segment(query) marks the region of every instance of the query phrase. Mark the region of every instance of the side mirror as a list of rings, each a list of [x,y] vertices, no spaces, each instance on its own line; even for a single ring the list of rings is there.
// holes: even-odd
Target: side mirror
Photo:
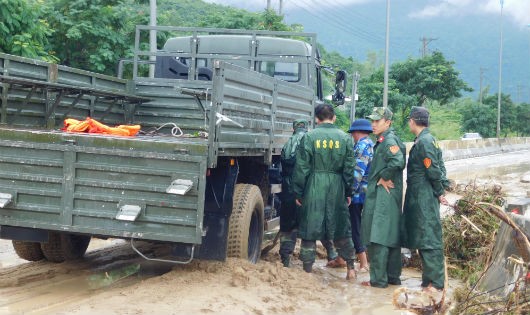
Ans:
[[[332,101],[335,105],[339,106],[344,104],[345,98],[344,94],[346,89],[347,79],[347,74],[344,70],[340,70],[336,72],[335,81],[335,92],[332,96]]]

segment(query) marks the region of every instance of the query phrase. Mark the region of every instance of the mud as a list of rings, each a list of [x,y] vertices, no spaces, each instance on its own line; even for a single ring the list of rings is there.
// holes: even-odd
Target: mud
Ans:
[[[188,265],[169,266],[163,263],[150,263],[137,258],[128,243],[96,241],[102,247],[91,251],[81,261],[56,264],[41,262],[25,262],[0,269],[0,314],[200,314],[353,314],[408,314],[394,309],[392,301],[395,285],[385,289],[374,289],[361,286],[360,282],[369,279],[368,274],[360,274],[355,282],[346,282],[346,268],[333,269],[325,268],[325,259],[318,259],[313,274],[306,274],[297,259],[291,268],[284,268],[280,263],[276,248],[256,265],[243,260],[229,259],[225,262],[201,261],[196,260]],[[418,291],[420,283],[420,274],[416,270],[404,269],[403,286]],[[12,254],[4,251],[0,257]],[[3,249],[8,241],[1,241]]]

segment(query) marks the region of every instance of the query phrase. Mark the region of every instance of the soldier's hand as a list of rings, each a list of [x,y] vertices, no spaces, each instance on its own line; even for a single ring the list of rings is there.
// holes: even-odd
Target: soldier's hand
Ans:
[[[377,184],[383,186],[388,193],[390,193],[390,189],[394,188],[394,186],[393,181],[389,179],[390,180],[385,180],[382,178],[380,178]]]
[[[449,205],[448,201],[447,200],[444,195],[442,195],[438,197],[439,202],[443,205]]]
[[[302,202],[301,199],[296,199],[295,201],[297,206],[302,206]]]
[[[351,203],[351,197],[347,197],[347,205],[349,206]]]

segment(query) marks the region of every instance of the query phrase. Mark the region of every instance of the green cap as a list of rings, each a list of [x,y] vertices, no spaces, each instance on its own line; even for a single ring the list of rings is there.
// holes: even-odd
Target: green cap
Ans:
[[[429,122],[429,114],[428,110],[423,107],[421,107],[413,106],[411,109],[410,114],[408,118],[412,119],[416,121],[419,121],[427,123]]]
[[[304,119],[298,119],[293,121],[293,129],[303,128],[307,129],[308,123],[308,121]]]
[[[374,107],[371,115],[367,116],[368,119],[375,120],[379,120],[384,118],[384,119],[388,120],[392,120],[393,114],[391,110],[389,108],[385,107]]]

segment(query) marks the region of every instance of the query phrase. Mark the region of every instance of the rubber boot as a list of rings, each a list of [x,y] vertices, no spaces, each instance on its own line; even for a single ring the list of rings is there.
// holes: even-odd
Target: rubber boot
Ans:
[[[286,257],[281,257],[281,261],[284,267],[289,267],[290,265],[290,256],[284,256]]]

